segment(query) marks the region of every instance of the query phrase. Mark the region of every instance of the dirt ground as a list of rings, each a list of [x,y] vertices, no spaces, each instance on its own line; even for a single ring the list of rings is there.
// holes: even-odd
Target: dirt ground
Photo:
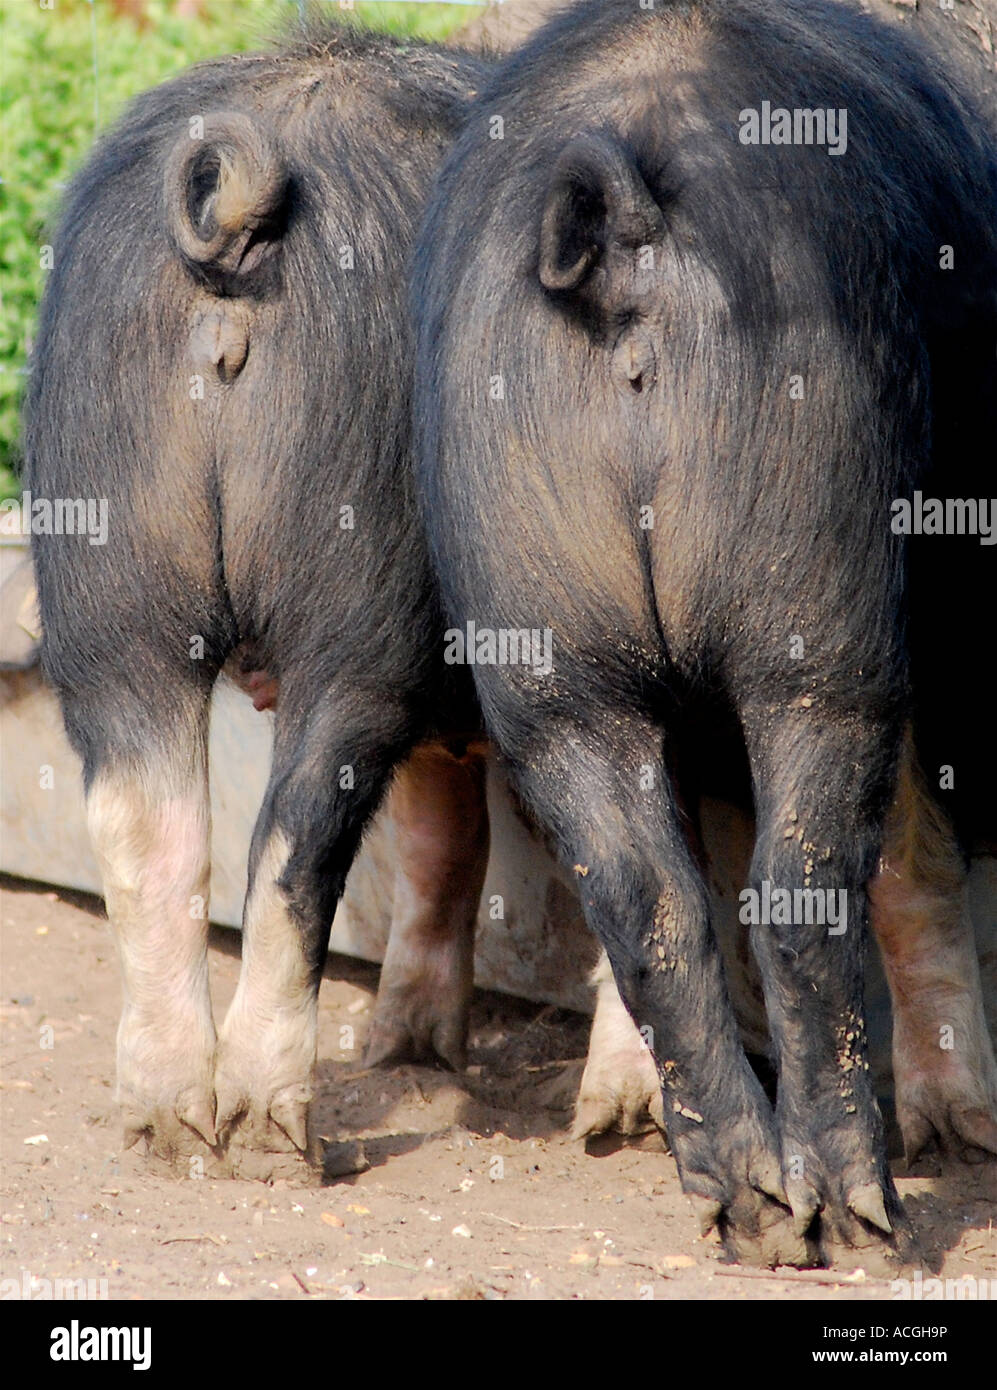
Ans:
[[[465,1077],[412,1066],[364,1073],[360,1061],[378,974],[376,967],[331,956],[321,990],[317,1107],[330,1170],[364,1167],[309,1189],[149,1174],[134,1152],[122,1154],[113,1098],[113,1048],[120,987],[116,957],[99,900],[6,878],[0,892],[2,932],[2,1279],[106,1279],[110,1299],[727,1299],[891,1299],[890,1285],[860,1276],[783,1273],[752,1275],[726,1265],[714,1238],[702,1239],[659,1136],[625,1142],[608,1136],[586,1150],[565,1136],[586,1046],[588,1021],[584,1016],[481,992],[475,1002],[470,1066]],[[946,1175],[929,1159],[911,1177],[898,1172],[900,1189],[923,1237],[924,1274],[997,1280],[997,1183],[993,1165]],[[234,992],[239,963],[239,935],[219,928],[212,936],[211,971],[217,1017]]]

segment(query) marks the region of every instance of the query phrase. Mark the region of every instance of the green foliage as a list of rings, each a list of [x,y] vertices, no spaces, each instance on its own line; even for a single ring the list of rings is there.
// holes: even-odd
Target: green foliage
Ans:
[[[57,216],[61,190],[88,153],[96,132],[113,122],[129,99],[201,58],[261,47],[274,29],[294,16],[297,0],[204,0],[198,17],[177,15],[175,0],[146,0],[147,23],[140,29],[131,19],[116,15],[107,0],[0,0],[0,219],[0,497],[16,493],[15,473],[19,451],[19,405],[25,382],[25,365],[44,277],[42,253]],[[372,3],[359,0],[353,13],[368,25],[401,34],[440,40],[476,12],[451,4]],[[349,18],[334,0],[322,0],[333,14]]]

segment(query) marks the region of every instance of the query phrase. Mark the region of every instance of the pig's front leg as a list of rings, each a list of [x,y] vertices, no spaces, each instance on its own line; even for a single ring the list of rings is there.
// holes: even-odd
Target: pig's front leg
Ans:
[[[439,742],[420,746],[399,772],[389,798],[397,852],[392,924],[366,1057],[368,1066],[397,1060],[442,1061],[458,1071],[465,1066],[468,1018],[473,987],[473,958],[476,915],[488,860],[489,834],[485,788],[485,743],[460,744]]]
[[[664,1130],[662,1094],[653,1054],[645,1042],[621,1000],[607,955],[603,954],[592,976],[597,995],[587,1058],[576,1103],[572,1139],[579,1139],[612,1130],[624,1134],[643,1133],[655,1126]]]
[[[948,1155],[974,1163],[997,1155],[997,1067],[985,1017],[976,949],[967,907],[965,868],[950,825],[928,791],[907,735],[896,797],[888,818],[878,872],[870,885],[871,921],[881,952],[893,1003],[893,1055],[897,1116],[909,1162],[934,1141]]]

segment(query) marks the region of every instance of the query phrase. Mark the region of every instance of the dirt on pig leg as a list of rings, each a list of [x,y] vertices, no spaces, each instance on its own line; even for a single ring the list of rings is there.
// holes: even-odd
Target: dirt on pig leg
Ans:
[[[632,712],[616,708],[575,725],[553,721],[540,733],[530,724],[528,752],[516,760],[523,799],[556,833],[564,860],[576,867],[586,919],[605,947],[625,1009],[653,1049],[665,1128],[685,1192],[696,1202],[704,1230],[718,1226],[729,1252],[741,1260],[769,1265],[814,1263],[817,1251],[793,1224],[783,1184],[774,1116],[740,1043],[711,921],[709,898],[683,826],[664,765],[661,730]]]
[[[758,796],[756,844],[744,912],[760,967],[779,1071],[777,1112],[786,1187],[799,1231],[818,1235],[826,1263],[860,1258],[867,1269],[892,1270],[910,1253],[912,1233],[887,1163],[884,1128],[871,1081],[863,997],[863,973],[868,910],[865,886],[875,859],[895,771],[899,732],[871,714],[841,713],[826,694],[818,719],[812,716],[810,696],[790,703],[782,711],[771,705],[745,707],[745,727]]]
[[[652,1055],[618,995],[608,958],[603,954],[590,979],[596,990],[596,1003],[585,1068],[576,1101],[572,1137],[578,1140],[610,1131],[631,1135],[663,1127],[660,1087]],[[736,912],[729,908],[724,916],[724,898],[736,904],[737,895],[747,878],[754,842],[754,819],[737,805],[707,797],[700,799],[697,817],[701,843],[700,856],[708,879],[715,916],[715,925],[734,1007],[742,1029],[742,1037],[749,1052],[767,1054],[767,1038],[757,972],[747,950],[746,929],[736,921]]]

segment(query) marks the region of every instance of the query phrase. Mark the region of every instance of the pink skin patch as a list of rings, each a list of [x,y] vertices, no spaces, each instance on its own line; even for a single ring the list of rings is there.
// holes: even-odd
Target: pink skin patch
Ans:
[[[226,672],[237,687],[250,697],[256,710],[261,711],[276,708],[279,688],[279,679],[266,669],[253,663],[253,653],[250,647],[245,646],[234,652],[226,667]]]
[[[276,708],[278,694],[279,682],[267,672],[262,670],[256,670],[240,674],[239,685],[252,700],[255,710],[260,711]]]

